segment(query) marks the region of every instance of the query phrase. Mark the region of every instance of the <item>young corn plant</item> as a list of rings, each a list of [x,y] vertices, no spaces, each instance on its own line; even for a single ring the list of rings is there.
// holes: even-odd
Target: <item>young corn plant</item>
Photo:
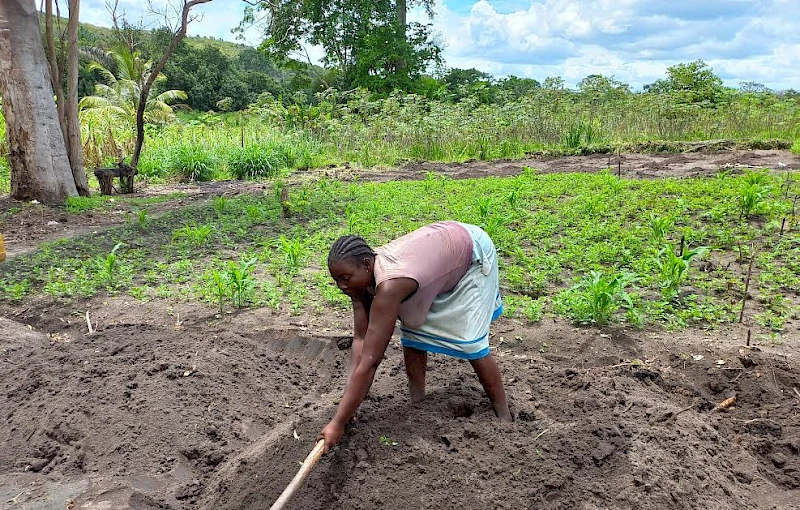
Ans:
[[[185,242],[192,246],[197,247],[203,246],[207,242],[213,231],[213,227],[210,225],[202,225],[198,226],[188,224],[183,227],[173,232],[173,240],[180,240]]]
[[[139,209],[135,211],[136,217],[137,225],[140,230],[145,230],[150,221],[148,214],[147,209],[143,208],[144,209]]]
[[[667,232],[671,226],[669,219],[664,217],[659,216],[652,212],[649,213],[649,225],[651,229],[652,238],[657,241],[663,241],[666,237]]]
[[[590,271],[583,279],[570,289],[561,293],[556,300],[556,310],[566,315],[575,322],[579,324],[607,324],[619,308],[623,306],[629,309],[633,307],[632,299],[625,289],[629,285],[637,280],[636,276],[630,273],[621,272],[605,275],[598,271]]]
[[[251,273],[257,260],[255,257],[251,259],[242,259],[239,263],[229,262],[226,274],[227,283],[229,287],[231,297],[233,304],[236,308],[242,308],[252,297],[256,282]]]
[[[493,203],[492,202],[492,198],[489,196],[482,196],[477,198],[477,207],[479,216],[481,220],[485,223],[487,222],[491,212]]]
[[[655,264],[660,273],[659,278],[659,282],[663,297],[668,300],[676,298],[679,293],[680,286],[689,267],[692,259],[698,256],[702,256],[709,251],[707,247],[699,247],[692,250],[687,250],[680,254],[677,252],[674,244],[669,244],[664,246],[655,259]]]
[[[278,241],[278,248],[284,256],[284,264],[286,269],[289,274],[296,274],[300,268],[301,263],[304,256],[305,249],[305,245],[300,238],[289,239],[282,235]]]
[[[746,183],[742,188],[739,196],[740,214],[742,218],[746,219],[751,216],[762,202],[766,193],[766,191],[759,182],[752,182],[750,183]]]
[[[112,289],[116,286],[115,283],[118,266],[118,257],[116,253],[123,245],[123,243],[117,243],[105,257],[101,257],[96,260],[96,264],[98,268],[99,276],[103,281],[108,289]]]
[[[212,201],[214,210],[218,213],[222,213],[226,210],[228,202],[227,198],[223,196],[215,196]]]

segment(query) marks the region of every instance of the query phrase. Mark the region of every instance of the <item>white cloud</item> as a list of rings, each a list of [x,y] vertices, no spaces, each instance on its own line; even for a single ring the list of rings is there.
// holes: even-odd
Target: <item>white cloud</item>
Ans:
[[[473,67],[499,75],[514,75],[542,80],[548,75],[561,75],[570,86],[589,74],[598,73],[611,76],[639,87],[663,77],[668,66],[703,58],[730,85],[752,80],[761,81],[773,88],[800,87],[800,68],[786,65],[795,44],[800,43],[800,2],[793,0],[707,0],[703,2],[680,0],[529,0],[525,7],[508,8],[501,0],[477,0],[466,10],[462,1],[457,10],[466,14],[455,14],[450,6],[460,0],[445,0],[445,4],[439,3],[433,25],[447,45],[443,54],[449,67]]]

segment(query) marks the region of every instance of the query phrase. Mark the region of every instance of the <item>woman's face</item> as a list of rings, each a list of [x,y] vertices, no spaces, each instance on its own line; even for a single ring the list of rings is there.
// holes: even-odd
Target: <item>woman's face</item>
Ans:
[[[372,285],[373,279],[372,259],[366,257],[360,260],[355,259],[339,260],[329,265],[329,271],[336,284],[342,292],[351,297],[362,297],[368,287]]]

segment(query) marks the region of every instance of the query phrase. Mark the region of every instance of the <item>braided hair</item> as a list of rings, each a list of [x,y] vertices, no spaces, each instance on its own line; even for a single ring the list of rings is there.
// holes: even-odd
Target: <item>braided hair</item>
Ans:
[[[375,253],[361,236],[347,235],[341,237],[334,242],[330,249],[328,257],[328,266],[339,261],[344,261],[354,259],[359,260],[365,257],[374,257]]]

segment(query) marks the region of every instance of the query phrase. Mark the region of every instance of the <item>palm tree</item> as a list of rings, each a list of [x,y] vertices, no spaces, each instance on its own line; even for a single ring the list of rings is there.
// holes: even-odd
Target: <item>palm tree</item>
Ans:
[[[113,120],[126,126],[134,126],[142,86],[149,77],[153,61],[143,60],[139,51],[132,51],[126,46],[120,45],[108,52],[108,57],[116,63],[117,76],[98,61],[94,61],[89,64],[89,69],[100,74],[105,82],[95,85],[95,95],[82,98],[79,104],[81,119],[91,123],[103,120],[108,121]],[[147,99],[144,119],[146,123],[157,124],[164,124],[174,119],[173,102],[187,99],[187,94],[180,90],[169,90]],[[161,83],[167,78],[161,73],[156,79],[155,84]]]

